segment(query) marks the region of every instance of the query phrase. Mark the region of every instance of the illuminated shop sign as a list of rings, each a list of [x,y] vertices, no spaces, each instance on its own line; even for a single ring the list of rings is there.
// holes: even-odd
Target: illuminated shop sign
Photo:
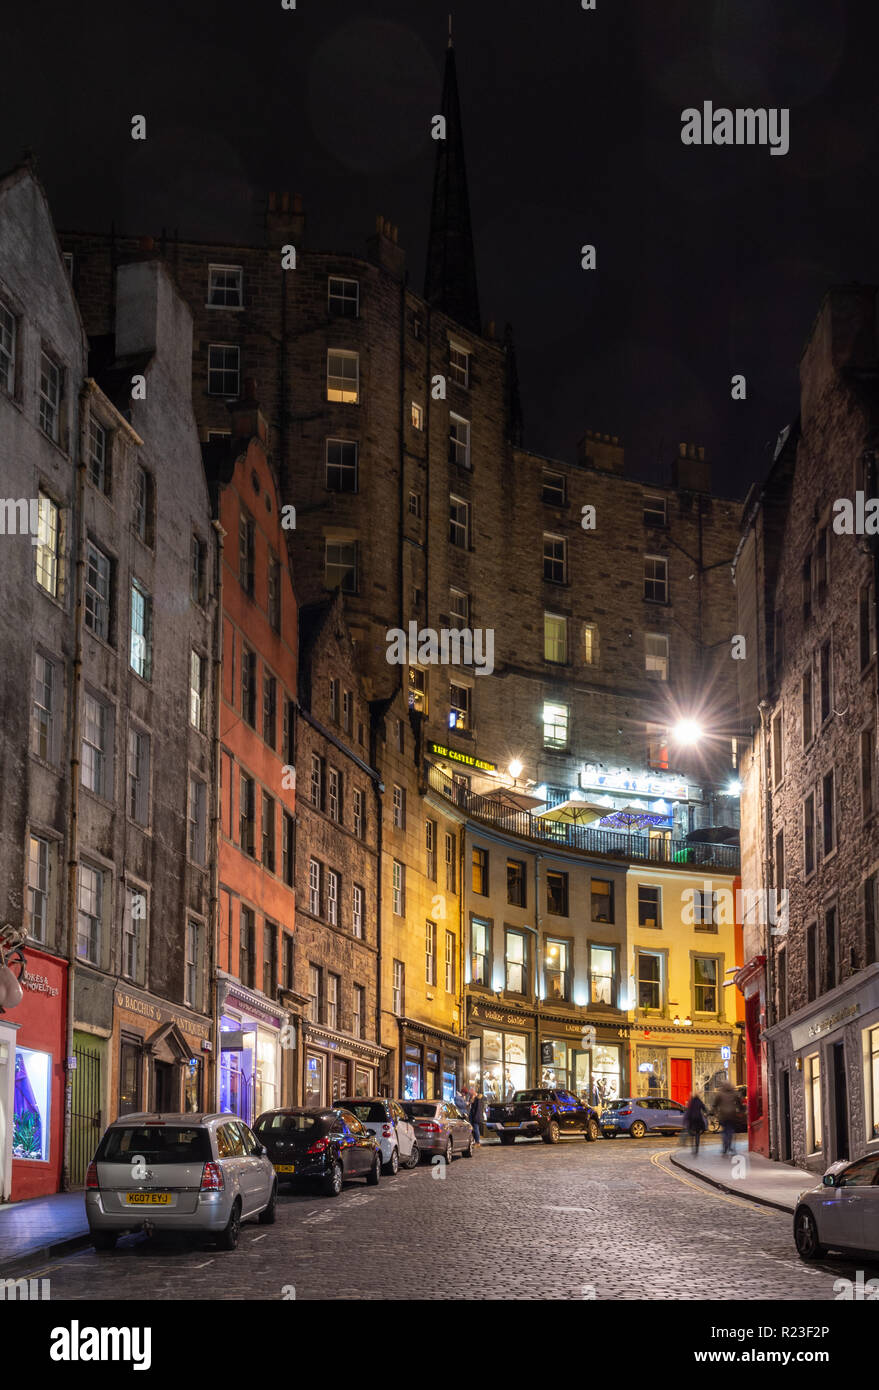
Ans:
[[[431,742],[428,747],[433,755],[486,772],[496,773],[498,769],[496,764],[450,748],[440,744]]]
[[[620,792],[651,796],[658,796],[673,800],[687,800],[689,796],[688,783],[671,778],[638,776],[624,770],[614,770],[602,773],[595,765],[584,765],[579,776],[581,789],[599,789],[609,792]]]

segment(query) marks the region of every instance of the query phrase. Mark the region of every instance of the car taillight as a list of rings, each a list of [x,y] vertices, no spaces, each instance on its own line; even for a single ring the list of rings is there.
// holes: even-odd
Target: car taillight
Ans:
[[[622,1110],[616,1113],[622,1116],[630,1116],[633,1112],[631,1108],[627,1108],[629,1109]]]
[[[530,1114],[533,1116],[539,1116],[539,1106],[535,1103],[530,1104]]]
[[[420,1126],[425,1132],[432,1133],[440,1133],[442,1132],[440,1124],[430,1121],[422,1122]]]
[[[96,1163],[93,1160],[88,1166],[85,1185],[87,1189],[97,1189],[99,1186],[98,1175]]]
[[[308,1147],[307,1154],[316,1154],[324,1152],[329,1147],[329,1138],[323,1137]]]
[[[384,1124],[382,1130],[382,1135],[384,1138],[388,1138],[392,1137],[393,1130],[390,1124]]]
[[[218,1163],[209,1160],[204,1165],[200,1187],[200,1191],[219,1191],[224,1189],[225,1183],[222,1169]]]

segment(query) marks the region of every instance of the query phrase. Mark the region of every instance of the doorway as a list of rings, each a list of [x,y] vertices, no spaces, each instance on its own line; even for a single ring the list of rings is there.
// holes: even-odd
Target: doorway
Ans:
[[[834,1125],[834,1146],[833,1161],[849,1158],[847,1083],[844,1043],[839,1041],[833,1045],[833,1067]]]
[[[179,1109],[174,1092],[174,1065],[168,1062],[155,1060],[153,1064],[153,1110],[157,1113],[174,1113]]]
[[[781,1130],[780,1135],[781,1161],[790,1162],[792,1154],[791,1119],[790,1074],[788,1070],[784,1070],[781,1075]]]
[[[671,1057],[670,1063],[671,1099],[686,1106],[692,1094],[692,1060],[687,1058],[677,1058]]]
[[[348,1083],[348,1064],[347,1060],[334,1057],[332,1061],[332,1097],[333,1103],[348,1095],[349,1090]]]

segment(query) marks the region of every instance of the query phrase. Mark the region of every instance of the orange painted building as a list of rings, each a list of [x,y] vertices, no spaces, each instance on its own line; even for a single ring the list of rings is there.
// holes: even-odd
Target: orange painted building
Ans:
[[[295,918],[294,859],[295,837],[295,790],[294,749],[297,678],[298,620],[287,547],[290,513],[283,514],[276,482],[267,454],[267,426],[255,400],[253,384],[247,382],[247,397],[231,406],[232,438],[215,440],[204,447],[215,515],[222,529],[220,562],[222,618],[219,717],[218,911],[216,941],[217,1014],[220,1020],[216,1104],[251,1123],[261,1111],[278,1105],[290,1095],[284,1076],[292,1074],[284,990],[292,989]]]

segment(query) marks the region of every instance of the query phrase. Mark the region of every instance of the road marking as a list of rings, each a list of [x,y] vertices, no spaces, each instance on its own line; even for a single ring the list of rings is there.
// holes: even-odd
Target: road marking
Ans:
[[[590,1208],[575,1206],[545,1206],[540,1209],[556,1212],[570,1213],[571,1212],[577,1212],[589,1214],[594,1214],[594,1209]]]
[[[749,1210],[757,1210],[765,1213],[773,1209],[767,1207],[763,1204],[750,1202],[747,1198],[740,1198],[722,1193],[712,1186],[706,1183],[698,1183],[686,1178],[669,1164],[663,1163],[662,1159],[668,1157],[667,1151],[658,1151],[650,1157],[651,1164],[670,1176],[700,1192],[731,1204],[745,1207]]]
[[[261,1240],[266,1238],[268,1233],[265,1233],[252,1238],[250,1243],[256,1243]]]
[[[202,1269],[207,1267],[213,1263],[213,1260],[209,1260],[201,1264],[194,1266],[193,1269]]]

